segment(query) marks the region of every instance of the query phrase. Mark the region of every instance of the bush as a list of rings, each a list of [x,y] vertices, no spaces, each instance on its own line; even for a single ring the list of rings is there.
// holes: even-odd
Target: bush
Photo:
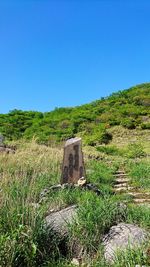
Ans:
[[[126,156],[130,158],[140,158],[145,156],[146,154],[143,149],[143,146],[140,144],[132,143],[134,144],[129,144],[126,151]]]
[[[89,132],[84,134],[84,141],[86,145],[95,146],[101,144],[108,144],[112,139],[112,134],[108,133],[106,129],[105,125],[102,124],[97,126],[94,124],[92,124],[91,127],[91,129],[89,129]]]
[[[142,129],[150,129],[150,123],[142,123],[141,126]]]
[[[98,146],[96,149],[100,152],[106,153],[108,155],[122,155],[121,150],[120,150],[115,146]]]
[[[129,118],[124,118],[126,119],[122,120],[121,125],[126,128],[129,129],[135,129],[136,128],[136,124],[134,120]]]

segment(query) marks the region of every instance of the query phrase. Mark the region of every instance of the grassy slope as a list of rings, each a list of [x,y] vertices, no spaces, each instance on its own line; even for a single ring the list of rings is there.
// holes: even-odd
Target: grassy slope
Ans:
[[[144,174],[143,180],[147,182],[145,187],[150,189],[149,176],[149,170],[145,171],[149,164],[147,157],[138,158],[138,166],[136,162],[137,158],[132,158],[128,157],[124,154],[117,154],[111,155],[104,152],[98,152],[95,148],[85,147],[84,150],[87,173],[87,179],[98,186],[105,196],[97,197],[94,193],[77,189],[67,190],[50,194],[48,196],[37,211],[32,203],[37,203],[40,198],[40,192],[51,185],[59,182],[60,174],[60,168],[62,160],[62,150],[38,145],[34,142],[29,143],[19,143],[17,151],[15,155],[0,155],[0,175],[2,179],[0,181],[0,248],[0,266],[25,266],[29,267],[40,266],[63,266],[70,267],[70,256],[65,260],[59,249],[60,240],[55,237],[51,231],[48,235],[43,228],[43,219],[50,209],[60,209],[71,204],[78,204],[79,208],[78,227],[71,227],[70,236],[71,240],[77,238],[82,245],[85,251],[84,261],[90,263],[90,266],[97,267],[108,266],[104,260],[101,245],[101,239],[111,226],[122,221],[139,224],[138,225],[150,230],[150,210],[145,207],[140,208],[133,206],[132,199],[124,195],[112,195],[112,188],[114,181],[114,172],[120,165],[129,170],[134,183],[143,172]],[[118,260],[114,263],[113,267],[122,267],[129,266],[133,267],[137,264],[149,266],[149,256],[143,255],[143,251],[130,251],[123,255],[120,255]],[[118,204],[124,200],[128,203],[128,208],[125,213],[123,209],[118,209]],[[102,161],[88,160],[89,154],[91,157],[101,155]],[[139,187],[144,184],[140,179]]]
[[[106,231],[113,225],[122,221],[136,224],[150,231],[150,209],[146,207],[136,207],[132,202],[132,198],[125,195],[113,195],[112,190],[114,182],[114,173],[120,167],[124,167],[131,177],[131,182],[139,188],[142,192],[150,191],[150,179],[149,175],[150,157],[148,156],[150,152],[149,137],[150,130],[146,129],[142,130],[141,127],[144,119],[148,124],[149,116],[149,106],[145,105],[149,96],[150,89],[150,85],[146,84],[120,93],[115,94],[110,98],[72,109],[60,109],[42,116],[38,112],[36,119],[31,113],[26,121],[27,131],[30,131],[34,124],[36,134],[43,129],[44,136],[52,135],[47,129],[47,127],[52,129],[52,123],[54,123],[53,134],[60,137],[65,137],[64,131],[60,133],[60,121],[63,122],[71,118],[68,123],[74,124],[78,133],[84,136],[90,132],[90,127],[94,125],[95,129],[100,122],[106,126],[108,132],[112,134],[113,138],[108,145],[84,146],[84,152],[87,174],[87,179],[98,186],[105,196],[98,197],[91,192],[82,192],[78,189],[66,190],[49,194],[47,199],[42,203],[39,209],[36,209],[33,203],[37,203],[40,198],[40,194],[44,188],[48,188],[51,185],[59,182],[62,158],[62,150],[60,147],[49,147],[38,145],[33,141],[28,143],[20,141],[13,141],[17,148],[16,154],[10,155],[0,154],[0,206],[0,267],[20,266],[29,267],[39,266],[46,267],[56,266],[70,267],[70,254],[67,259],[63,257],[62,251],[58,249],[61,242],[62,241],[51,232],[47,234],[43,225],[43,219],[50,209],[60,209],[71,204],[78,204],[79,208],[78,227],[72,226],[70,230],[70,239],[78,238],[86,253],[84,259],[86,267],[88,262],[93,267],[107,267],[107,263],[103,260],[103,254],[101,246],[101,238]],[[112,267],[135,267],[136,264],[150,266],[150,258],[148,253],[144,253],[150,246],[145,244],[145,248],[136,251],[130,250],[119,257]],[[20,132],[24,135],[26,132],[18,123],[21,118],[16,115],[6,115],[5,125],[3,122],[5,116],[1,116],[1,129],[5,130],[6,125],[10,118],[13,126],[11,129],[14,135],[14,139]],[[128,118],[136,120],[136,129],[128,129],[122,126],[122,120]],[[128,206],[126,212],[118,208],[118,203],[125,200]],[[112,125],[114,117],[120,120],[119,125]],[[21,115],[22,125],[24,125],[24,115]],[[30,124],[30,115],[34,122]],[[133,98],[136,103],[133,103]],[[15,116],[16,124],[14,122]]]

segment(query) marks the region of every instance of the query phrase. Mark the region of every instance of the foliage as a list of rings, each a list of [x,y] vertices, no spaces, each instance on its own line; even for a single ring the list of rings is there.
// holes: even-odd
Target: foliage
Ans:
[[[134,119],[130,118],[126,118],[122,120],[121,125],[127,128],[128,129],[135,129],[136,128],[136,124]]]
[[[15,110],[11,111],[7,114],[0,114],[0,132],[6,136],[8,140],[17,140],[20,138],[31,139],[34,137],[41,143],[48,144],[54,142],[56,143],[78,135],[82,136],[86,144],[93,145],[108,143],[111,139],[111,137],[106,129],[114,125],[121,125],[129,129],[133,129],[140,126],[143,129],[149,129],[149,123],[142,122],[142,117],[146,115],[148,119],[150,115],[150,83],[146,83],[131,88],[127,90],[117,92],[108,97],[92,102],[92,103],[72,108],[57,108],[53,111],[44,113],[33,111],[27,111]]]
[[[132,143],[128,145],[126,151],[126,153],[127,157],[132,158],[137,158],[144,157],[145,155],[145,153],[142,145],[140,144],[134,143]]]
[[[131,200],[125,196],[117,195],[113,194],[114,174],[120,165],[116,154],[116,147],[102,146],[106,156],[103,161],[87,160],[85,152],[87,176],[87,181],[94,185],[100,190],[101,194],[97,195],[92,191],[76,187],[71,189],[67,189],[51,192],[38,208],[34,204],[39,202],[42,191],[46,188],[48,189],[51,185],[59,183],[60,175],[60,167],[62,160],[62,150],[59,148],[40,145],[33,141],[28,143],[20,143],[15,154],[0,155],[0,177],[1,175],[0,185],[0,266],[25,267],[49,267],[55,266],[60,267],[73,267],[66,243],[67,240],[63,240],[50,228],[46,229],[44,219],[50,210],[63,208],[69,205],[75,204],[79,207],[77,220],[70,226],[70,236],[69,243],[77,239],[82,244],[85,254],[85,261],[92,267],[103,267],[110,266],[104,259],[101,241],[104,234],[107,233],[111,226],[120,222],[134,223],[149,230],[150,228],[150,211],[148,207],[141,206],[141,207],[130,204]],[[141,188],[150,188],[149,177],[149,166],[145,159],[137,159],[141,162],[136,163],[134,159],[125,159],[122,164],[126,164],[126,168],[131,178],[131,181]],[[134,266],[137,264],[148,264],[148,258],[141,249],[140,253],[131,250],[124,254],[120,254],[112,266],[116,267],[121,266]],[[121,204],[125,199],[127,206],[125,210]],[[120,159],[124,158],[124,153]],[[91,150],[95,149],[90,147]]]
[[[78,239],[88,253],[90,253],[96,250],[99,246],[103,236],[109,230],[111,226],[116,224],[124,219],[125,214],[124,210],[119,209],[117,203],[116,199],[112,197],[107,197],[103,199],[99,199],[96,195],[90,194],[88,199],[87,196],[84,200],[83,198],[82,206],[81,204],[78,214],[77,224],[72,225],[73,236]]]
[[[150,188],[150,165],[143,161],[142,163],[142,161],[137,164],[138,163],[129,163],[128,167],[128,171],[132,180],[133,183],[137,186],[141,188],[143,188],[149,190]]]
[[[102,125],[96,126],[91,124],[89,128],[88,126],[88,132],[85,132],[83,136],[84,140],[84,143],[87,145],[94,146],[100,144],[108,144],[111,139],[112,141],[112,136],[111,134],[107,132],[105,125],[101,124]]]
[[[97,151],[105,153],[108,155],[122,155],[122,153],[121,149],[117,148],[117,147],[113,145],[109,146],[111,145],[107,146],[98,146],[96,147]]]
[[[150,129],[150,123],[142,123],[141,126],[142,129]]]

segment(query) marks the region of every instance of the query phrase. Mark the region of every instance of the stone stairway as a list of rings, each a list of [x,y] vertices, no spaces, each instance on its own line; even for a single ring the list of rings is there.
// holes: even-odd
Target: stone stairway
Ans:
[[[124,170],[125,169],[120,169],[114,174],[115,180],[115,184],[113,189],[116,194],[124,194],[132,197],[133,199],[133,203],[137,205],[145,205],[150,206],[150,193],[146,192],[142,192],[139,188],[134,187],[130,185],[130,179]]]

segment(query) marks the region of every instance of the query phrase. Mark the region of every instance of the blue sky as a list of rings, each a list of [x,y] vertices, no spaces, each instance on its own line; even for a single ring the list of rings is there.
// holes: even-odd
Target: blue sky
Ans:
[[[48,111],[61,106],[73,106],[78,105],[92,101],[108,95],[117,90],[128,88],[133,85],[150,81],[150,0],[98,0],[65,0],[48,0],[19,0],[14,1],[0,0],[0,113],[6,113],[10,110],[15,109],[44,111]]]

